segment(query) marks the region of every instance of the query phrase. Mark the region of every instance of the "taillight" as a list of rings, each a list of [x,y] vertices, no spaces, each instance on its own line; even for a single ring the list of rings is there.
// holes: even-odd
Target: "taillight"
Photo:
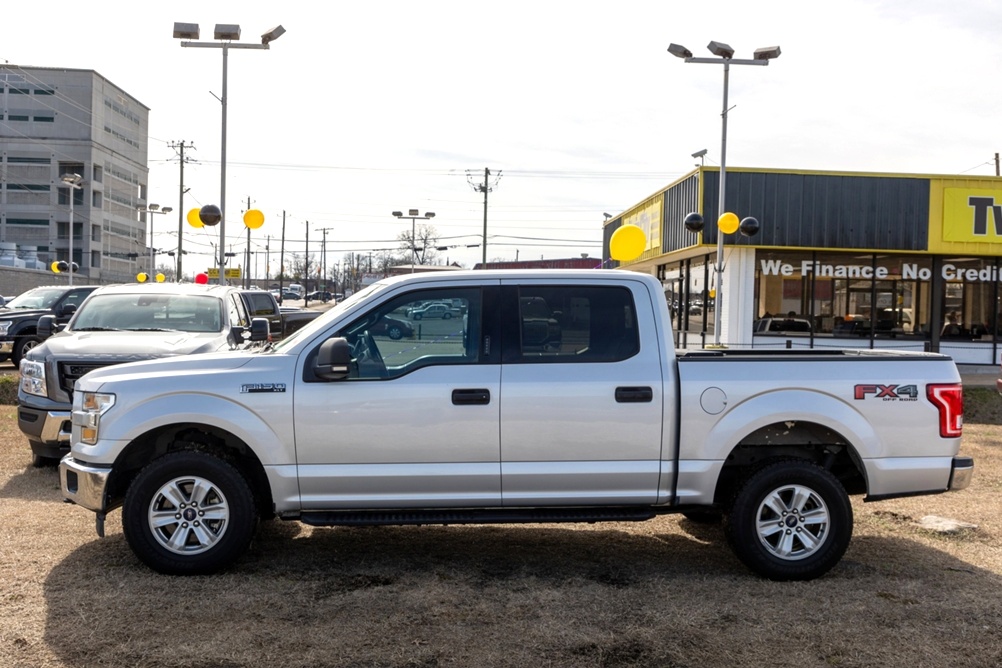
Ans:
[[[936,384],[927,386],[927,399],[939,409],[939,422],[940,436],[944,438],[957,438],[961,436],[963,423],[963,392],[961,384]]]

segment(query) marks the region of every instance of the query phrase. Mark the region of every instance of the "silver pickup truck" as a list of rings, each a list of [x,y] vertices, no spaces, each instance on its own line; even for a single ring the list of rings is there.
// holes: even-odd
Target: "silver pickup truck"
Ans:
[[[209,573],[231,564],[248,548],[259,518],[278,518],[325,526],[348,525],[635,521],[675,512],[700,521],[722,520],[735,554],[754,572],[781,581],[820,577],[839,562],[851,539],[853,519],[850,494],[869,501],[965,488],[972,477],[973,460],[960,456],[963,388],[951,358],[934,354],[863,351],[675,351],[663,286],[654,277],[622,271],[506,271],[413,274],[382,281],[351,297],[282,342],[265,349],[126,364],[93,371],[78,380],[73,398],[71,451],[59,465],[64,497],[96,513],[99,536],[108,511],[121,507],[124,535],[137,556],[155,570],[173,574]],[[391,339],[377,323],[426,301],[457,304],[464,316],[424,321],[415,337]],[[560,327],[559,346],[525,345],[526,304],[543,304]]]

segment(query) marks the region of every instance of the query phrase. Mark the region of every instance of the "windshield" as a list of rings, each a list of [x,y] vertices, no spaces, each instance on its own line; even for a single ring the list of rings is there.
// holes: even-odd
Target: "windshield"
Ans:
[[[222,301],[216,297],[199,295],[176,295],[139,293],[125,294],[103,294],[95,293],[80,307],[70,326],[71,331],[103,331],[116,330],[139,331],[158,331],[171,330],[189,332],[220,332],[225,321],[222,310]]]
[[[385,288],[385,284],[375,283],[340,302],[320,317],[312,321],[289,336],[276,343],[270,349],[274,351],[280,351],[297,342],[300,338],[312,336],[316,331],[325,327],[328,321],[351,307],[357,302],[370,296],[376,292]]]
[[[67,290],[63,288],[34,288],[16,297],[6,304],[6,308],[15,309],[50,309]]]

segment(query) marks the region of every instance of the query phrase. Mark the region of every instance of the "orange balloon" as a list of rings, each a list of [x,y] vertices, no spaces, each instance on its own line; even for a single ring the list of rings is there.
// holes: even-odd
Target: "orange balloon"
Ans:
[[[200,219],[199,214],[199,208],[194,208],[190,209],[187,215],[187,221],[192,227],[199,228],[205,227],[204,226]]]
[[[718,227],[723,234],[732,234],[738,230],[740,222],[736,214],[730,212],[726,212],[718,218]]]
[[[244,213],[243,220],[246,227],[250,229],[259,229],[264,223],[264,214],[260,210],[250,209]]]

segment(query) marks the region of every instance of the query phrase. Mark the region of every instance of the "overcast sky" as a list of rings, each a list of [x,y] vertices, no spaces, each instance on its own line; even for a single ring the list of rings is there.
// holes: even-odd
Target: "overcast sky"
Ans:
[[[433,211],[440,244],[459,246],[441,254],[468,267],[480,260],[483,225],[483,195],[472,188],[490,168],[487,259],[600,257],[603,213],[619,214],[694,168],[693,152],[706,148],[706,165],[720,164],[723,67],[686,63],[666,53],[673,41],[702,56],[710,39],[727,43],[744,59],[759,47],[779,45],[783,55],[766,67],[731,66],[727,164],[732,167],[991,176],[1001,147],[1002,3],[981,0],[797,1],[634,2],[554,1],[452,2],[198,2],[142,3],[102,0],[89,4],[56,0],[43,6],[22,1],[5,7],[0,59],[15,65],[93,69],[150,108],[149,201],[177,207],[180,173],[174,143],[193,145],[185,171],[186,209],[219,202],[221,113],[222,50],[185,48],[171,36],[174,21],[200,23],[203,41],[211,41],[214,23],[239,23],[247,43],[279,23],[288,31],[266,51],[229,51],[227,243],[242,254],[246,238],[241,216],[248,204],[265,212],[265,225],[252,234],[252,248],[277,250],[285,210],[287,251],[302,252],[308,223],[312,254],[327,228],[328,262],[349,251],[364,253],[399,247],[396,237],[411,226],[390,216],[393,210]],[[154,246],[176,247],[177,220],[157,215]],[[207,248],[213,234],[186,228],[185,249]]]

